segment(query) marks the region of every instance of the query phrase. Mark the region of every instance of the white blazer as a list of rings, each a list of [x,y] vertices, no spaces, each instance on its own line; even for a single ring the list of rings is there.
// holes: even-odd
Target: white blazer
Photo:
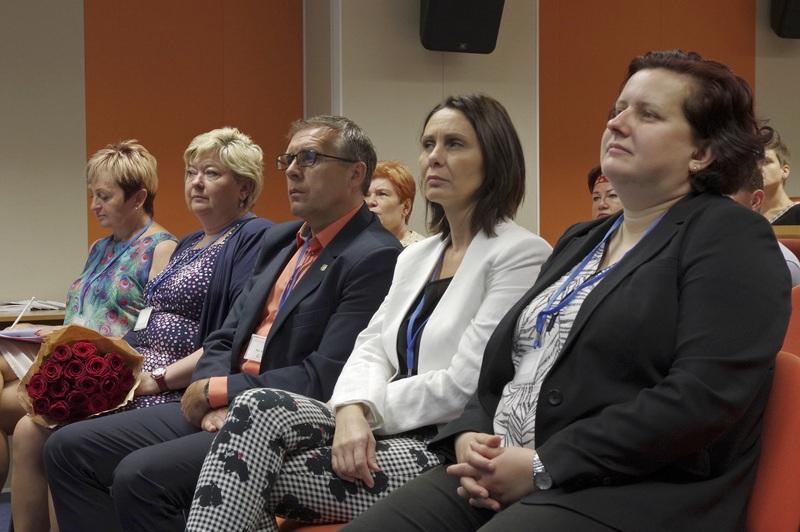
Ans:
[[[473,238],[451,283],[430,316],[421,336],[417,375],[393,381],[398,373],[397,337],[401,323],[428,280],[447,243],[437,235],[411,245],[400,254],[388,294],[366,328],[361,332],[337,382],[329,404],[334,409],[348,404],[363,403],[369,408],[368,421],[377,434],[390,435],[433,424],[443,424],[457,417],[475,391],[486,343],[500,320],[510,308],[533,284],[543,263],[551,253],[551,247],[541,238],[512,222],[503,222],[495,228],[496,236],[489,238],[482,230]]]

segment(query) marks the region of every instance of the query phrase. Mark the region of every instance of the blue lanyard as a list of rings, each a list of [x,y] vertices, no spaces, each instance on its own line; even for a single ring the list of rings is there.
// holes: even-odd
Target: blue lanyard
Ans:
[[[409,319],[406,332],[406,364],[407,376],[411,376],[414,367],[415,351],[415,344],[425,327],[430,316],[426,317],[415,329],[415,323],[424,308],[425,301],[424,288],[423,289],[423,295]],[[443,257],[442,253],[429,279],[429,282],[435,280],[439,275],[441,271]]]
[[[204,235],[198,235],[197,239],[189,245],[181,255],[174,260],[170,261],[166,268],[159,273],[153,280],[149,282],[145,289],[145,301],[149,306],[151,298],[158,287],[181,268],[189,265],[202,256],[221,238],[226,235],[231,228],[249,218],[255,217],[252,213],[236,220],[221,230],[213,240],[204,246],[200,252],[193,255],[189,253],[193,246],[202,239]]]
[[[150,219],[143,229],[126,242],[124,248],[117,252],[111,260],[107,263],[103,269],[84,282],[81,288],[80,298],[78,302],[78,309],[77,314],[81,314],[84,301],[87,294],[92,284],[96,281],[122,256],[129,250],[135,241],[137,241],[151,226],[154,220]],[[105,256],[108,250],[108,246],[114,241],[112,236],[105,244],[102,252],[97,263],[93,265],[93,272]]]
[[[291,292],[299,281],[300,273],[300,267],[303,262],[311,240],[313,238],[310,234],[306,237],[304,237],[304,241],[288,282],[281,295],[279,302],[278,310],[279,312],[288,298]]]
[[[561,310],[571,303],[580,292],[605,278],[635,247],[630,249],[614,264],[592,276],[577,286],[558,303],[554,303],[558,298],[585,268],[600,247],[604,245],[621,224],[623,220],[623,215],[621,215],[612,225],[602,239],[570,273],[565,281],[552,293],[544,307],[536,317],[535,326],[534,348],[540,348],[543,334],[547,320],[559,314]],[[642,237],[641,242],[660,221],[662,217],[658,217],[650,226]]]

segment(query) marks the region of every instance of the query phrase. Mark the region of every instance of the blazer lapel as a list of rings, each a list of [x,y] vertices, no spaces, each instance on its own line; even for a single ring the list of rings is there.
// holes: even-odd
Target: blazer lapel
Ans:
[[[682,200],[666,213],[656,227],[632,249],[626,257],[591,291],[582,304],[568,335],[561,353],[568,350],[599,304],[625,279],[643,264],[647,262],[660,252],[672,239],[689,214],[695,210],[693,205],[694,195]]]
[[[327,274],[330,266],[336,259],[349,245],[352,241],[372,220],[374,216],[368,209],[364,203],[359,210],[324,249],[293,289],[280,309],[271,328],[265,343],[265,353],[270,342],[287,318],[294,310],[300,302],[315,290]],[[277,279],[277,274],[273,282]]]

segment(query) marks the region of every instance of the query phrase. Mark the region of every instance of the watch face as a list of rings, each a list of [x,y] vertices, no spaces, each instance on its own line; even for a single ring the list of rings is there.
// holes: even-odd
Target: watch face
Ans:
[[[152,374],[153,378],[158,379],[163,378],[166,372],[165,368],[157,368],[153,370]]]
[[[545,472],[541,472],[534,475],[534,482],[537,489],[542,490],[547,490],[551,488],[553,484],[552,478],[549,473]]]

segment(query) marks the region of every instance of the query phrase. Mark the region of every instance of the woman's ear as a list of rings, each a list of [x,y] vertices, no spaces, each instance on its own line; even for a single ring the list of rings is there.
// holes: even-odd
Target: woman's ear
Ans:
[[[695,173],[704,169],[714,162],[715,158],[715,155],[709,143],[704,141],[693,154],[689,162],[689,168],[691,173]]]
[[[129,199],[129,200],[133,201],[135,205],[137,210],[142,208],[148,196],[148,193],[146,189],[142,188],[133,194]]]

